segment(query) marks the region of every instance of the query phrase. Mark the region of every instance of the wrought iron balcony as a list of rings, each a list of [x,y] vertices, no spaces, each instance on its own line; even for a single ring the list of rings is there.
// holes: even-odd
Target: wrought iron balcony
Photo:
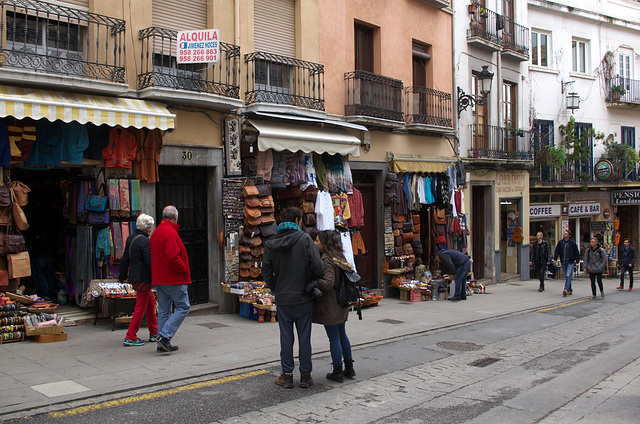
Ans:
[[[470,26],[467,32],[467,38],[477,38],[485,41],[489,43],[488,46],[493,46],[496,50],[500,50],[502,43],[501,31],[504,27],[504,17],[493,11],[479,5],[469,5]]]
[[[396,121],[403,121],[403,85],[402,81],[368,72],[359,70],[345,73],[346,89],[346,93],[345,116],[364,116],[391,120]]]
[[[593,158],[585,162],[567,159],[561,168],[557,169],[545,164],[536,156],[534,166],[530,171],[530,179],[533,185],[541,186],[545,185],[564,184],[582,184],[582,173],[588,174],[587,182],[590,184],[602,184],[606,182],[596,178],[593,171],[594,163]],[[637,167],[625,164],[615,168],[612,176],[607,182],[632,182],[638,181],[638,176]],[[615,163],[615,159],[609,158],[600,158],[608,160]]]
[[[607,101],[610,102],[634,104],[640,104],[640,81],[617,76],[607,81]]]
[[[530,48],[530,41],[529,28],[523,26],[516,23],[512,19],[505,17],[504,20],[504,25],[502,37],[503,41],[504,53],[515,53],[516,56],[520,56],[521,60],[528,60]]]
[[[471,124],[472,136],[472,145],[468,153],[470,158],[522,160],[533,160],[533,156],[531,146],[532,135],[529,131],[509,129],[490,125]]]
[[[406,99],[406,109],[405,118],[407,124],[420,124],[438,126],[442,127],[453,128],[453,115],[452,94],[424,87],[408,87],[405,89]]]
[[[263,103],[272,103],[284,105],[290,105],[315,110],[324,111],[325,107],[324,92],[324,65],[302,60],[263,52],[253,52],[245,55],[245,62],[247,66],[247,91],[244,96],[246,104]]]
[[[210,65],[205,63],[191,64],[178,64],[176,59],[177,43],[177,31],[156,27],[150,27],[140,31],[139,37],[142,42],[141,67],[138,77],[138,90],[154,87],[186,90],[194,92],[210,94],[239,99],[239,73],[240,47],[231,44],[219,42],[220,52],[219,61]]]
[[[0,4],[0,27],[4,33],[0,39],[0,67],[20,69],[44,73],[81,77],[118,83],[125,83],[125,21],[107,16],[88,12],[56,4],[33,0],[3,0]]]

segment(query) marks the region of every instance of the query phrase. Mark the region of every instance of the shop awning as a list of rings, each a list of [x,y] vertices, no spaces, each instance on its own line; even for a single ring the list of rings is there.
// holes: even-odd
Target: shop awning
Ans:
[[[387,156],[390,163],[392,171],[398,173],[434,173],[445,172],[450,165],[455,165],[457,161],[457,158],[445,158],[429,157],[421,155],[401,155],[388,152]]]
[[[258,150],[263,151],[270,149],[277,151],[288,150],[294,152],[300,150],[306,153],[324,153],[345,155],[360,156],[359,148],[360,140],[344,129],[301,125],[284,122],[256,120],[248,120],[249,124],[259,131],[258,142]]]
[[[164,130],[174,128],[175,115],[170,113],[166,108],[159,103],[135,99],[53,91],[0,85],[0,117],[13,116],[19,120],[27,117],[37,120],[43,118],[53,121],[60,120],[67,122],[77,121],[82,124],[91,122],[96,125],[106,124],[110,126],[120,125],[124,127],[132,126],[138,128],[159,129]]]

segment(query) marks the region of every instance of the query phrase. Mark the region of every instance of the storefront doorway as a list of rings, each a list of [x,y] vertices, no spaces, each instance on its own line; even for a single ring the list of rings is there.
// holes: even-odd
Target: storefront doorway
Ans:
[[[359,228],[366,250],[366,252],[357,256],[355,260],[358,273],[361,277],[360,285],[374,290],[379,288],[377,248],[378,232],[376,210],[377,212],[376,201],[375,176],[372,172],[353,171],[353,175],[354,187],[361,191],[363,205],[365,213],[364,223],[364,227]]]
[[[162,210],[166,205],[174,205],[179,211],[179,234],[186,248],[189,262],[192,283],[189,287],[189,298],[192,305],[209,302],[209,281],[208,238],[209,230],[207,220],[207,169],[202,167],[159,167],[159,179],[156,189],[156,215],[160,221]]]

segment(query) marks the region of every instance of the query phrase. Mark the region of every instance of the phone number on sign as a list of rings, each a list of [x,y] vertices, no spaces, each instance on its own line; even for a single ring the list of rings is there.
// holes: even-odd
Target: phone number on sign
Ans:
[[[196,62],[211,61],[215,61],[217,56],[213,55],[196,55],[192,56],[186,55],[182,55],[180,56],[179,57],[179,61],[182,62]]]

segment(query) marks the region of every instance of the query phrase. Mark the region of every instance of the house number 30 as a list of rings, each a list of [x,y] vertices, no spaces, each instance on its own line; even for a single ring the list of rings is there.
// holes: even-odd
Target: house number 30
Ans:
[[[186,150],[182,151],[182,160],[185,161],[191,161],[193,158],[193,152],[189,150]]]

